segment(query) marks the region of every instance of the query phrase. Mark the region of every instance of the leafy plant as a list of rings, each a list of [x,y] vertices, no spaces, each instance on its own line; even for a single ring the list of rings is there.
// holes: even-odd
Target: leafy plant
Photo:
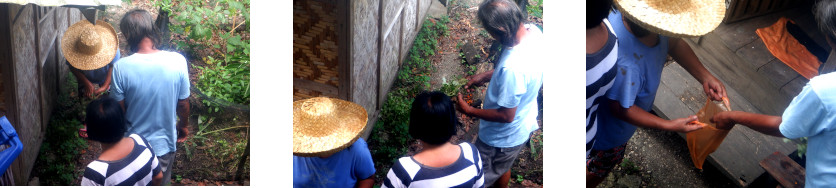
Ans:
[[[543,0],[531,0],[535,3],[528,5],[530,6],[526,6],[526,8],[529,14],[531,15],[542,19],[543,17]]]
[[[808,138],[806,137],[802,137],[797,139],[798,142],[796,143],[797,149],[797,154],[799,158],[804,157],[802,156],[806,155],[807,145]],[[791,142],[791,140],[786,138],[783,138],[783,140],[786,144],[787,143]]]
[[[76,178],[81,177],[82,171],[75,171],[77,162],[82,150],[87,149],[87,142],[78,136],[78,130],[83,127],[82,123],[77,119],[77,115],[84,115],[83,107],[89,100],[85,98],[77,99],[71,99],[69,93],[73,92],[77,86],[76,80],[72,74],[68,74],[66,91],[61,94],[58,99],[58,104],[47,126],[45,136],[38,155],[37,162],[40,167],[36,168],[44,185],[71,185]]]
[[[523,175],[519,174],[517,174],[516,176],[516,180],[518,183],[522,183],[520,182],[524,181]]]
[[[457,95],[462,87],[467,83],[467,79],[459,77],[456,78],[458,79],[453,79],[453,80],[449,82],[445,79],[447,78],[442,78],[442,85],[440,89],[440,91],[451,97],[453,97]]]
[[[198,83],[197,87],[208,96],[235,103],[244,104],[249,104],[250,86],[249,78],[250,68],[248,59],[236,59],[232,61],[219,61],[210,56],[204,58],[207,65],[206,67],[192,65],[203,72],[199,77]],[[220,111],[217,105],[208,100],[203,100],[215,112]]]

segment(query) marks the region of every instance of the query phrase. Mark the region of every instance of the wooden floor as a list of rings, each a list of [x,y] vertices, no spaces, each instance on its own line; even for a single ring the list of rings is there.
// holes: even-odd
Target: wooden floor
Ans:
[[[791,19],[822,47],[829,52],[830,48],[818,30],[808,5],[794,8],[729,24],[722,24],[713,32],[705,36],[685,40],[693,49],[705,67],[724,83],[734,110],[774,115],[780,115],[807,82],[808,80],[774,57],[766,48],[763,42],[755,33],[755,29],[771,25],[783,16]],[[774,152],[779,152],[784,155],[788,155],[796,151],[794,143],[784,143],[781,138],[764,135],[743,126],[736,126],[728,135],[719,148],[706,159],[709,165],[713,165],[740,186],[746,187],[766,171],[758,165],[760,161]],[[662,82],[659,88],[653,108],[661,117],[669,119],[680,118],[695,114],[704,104],[706,99],[701,84],[677,64],[673,63],[666,66],[663,71]]]

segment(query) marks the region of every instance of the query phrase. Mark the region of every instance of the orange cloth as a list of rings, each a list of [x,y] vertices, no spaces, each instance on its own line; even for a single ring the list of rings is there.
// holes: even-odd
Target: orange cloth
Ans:
[[[728,111],[729,108],[723,109],[709,99],[701,110],[697,114],[699,122],[706,124],[702,129],[690,132],[686,134],[686,139],[693,163],[698,169],[702,169],[703,164],[708,155],[714,152],[719,146],[729,132],[729,130],[722,130],[715,128],[715,125],[709,120],[717,113],[723,111]]]
[[[805,46],[799,43],[786,29],[786,23],[789,22],[795,23],[795,22],[782,16],[775,24],[767,27],[757,29],[756,32],[763,41],[770,52],[777,58],[806,78],[809,79],[818,75],[818,69],[821,63],[814,55],[807,50]]]

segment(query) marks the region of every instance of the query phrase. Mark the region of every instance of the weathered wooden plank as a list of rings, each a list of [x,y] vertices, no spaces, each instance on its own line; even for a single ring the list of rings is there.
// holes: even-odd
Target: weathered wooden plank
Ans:
[[[716,77],[721,80],[734,81],[725,83],[726,88],[730,87],[742,91],[747,91],[740,93],[760,111],[766,114],[773,115],[778,115],[790,102],[783,97],[774,93],[780,89],[771,84],[766,76],[759,73],[740,57],[736,55],[734,51],[726,47],[719,32],[713,32],[704,36],[701,43],[697,44],[689,38],[685,40],[691,47],[705,67]],[[721,25],[720,28],[725,27]]]
[[[787,96],[787,99],[791,101],[796,96],[797,96],[809,80],[802,76],[798,76],[782,87],[781,88],[780,93],[785,96]]]
[[[740,57],[745,57],[744,60],[750,64],[752,69],[757,69],[761,67],[765,64],[776,59],[778,59],[769,52],[765,45],[763,41],[758,37],[757,39],[750,43],[736,50],[736,54]]]
[[[759,163],[762,168],[763,168],[775,179],[784,187],[795,187],[799,188],[804,187],[805,183],[805,179],[806,173],[805,169],[797,163],[785,155],[778,152],[774,152]]]
[[[774,59],[763,66],[756,70],[761,74],[766,75],[767,78],[773,86],[780,88],[788,83],[792,80],[801,75],[794,70],[778,59]]]

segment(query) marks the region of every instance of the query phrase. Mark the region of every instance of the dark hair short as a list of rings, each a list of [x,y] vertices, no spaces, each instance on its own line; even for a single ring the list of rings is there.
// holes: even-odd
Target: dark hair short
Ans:
[[[527,19],[520,8],[514,3],[507,0],[485,0],[479,7],[477,15],[484,28],[504,46],[510,47],[515,45],[518,42],[516,36],[517,31],[526,20]]]
[[[431,145],[440,145],[449,141],[452,136],[456,134],[456,126],[458,122],[451,100],[446,94],[438,91],[432,92],[423,92],[416,97],[412,104],[410,116],[409,129],[409,133],[412,137]]]
[[[816,21],[819,27],[825,35],[831,38],[831,40],[836,40],[834,33],[836,33],[836,1],[826,0],[822,0],[817,2],[813,10],[813,12]]]
[[[115,100],[106,96],[105,97],[94,100],[88,104],[86,111],[86,122],[88,138],[103,143],[115,143],[122,139],[127,130],[125,116],[120,104]]]
[[[612,7],[612,0],[586,0],[586,29],[590,29],[600,25],[604,18],[607,18]]]
[[[120,29],[122,33],[125,37],[127,41],[130,51],[134,53],[138,51],[138,46],[141,41],[146,37],[151,39],[155,46],[160,44],[159,33],[158,29],[154,26],[154,20],[151,16],[149,12],[142,9],[134,9],[126,13],[125,13],[121,20],[120,25]]]

